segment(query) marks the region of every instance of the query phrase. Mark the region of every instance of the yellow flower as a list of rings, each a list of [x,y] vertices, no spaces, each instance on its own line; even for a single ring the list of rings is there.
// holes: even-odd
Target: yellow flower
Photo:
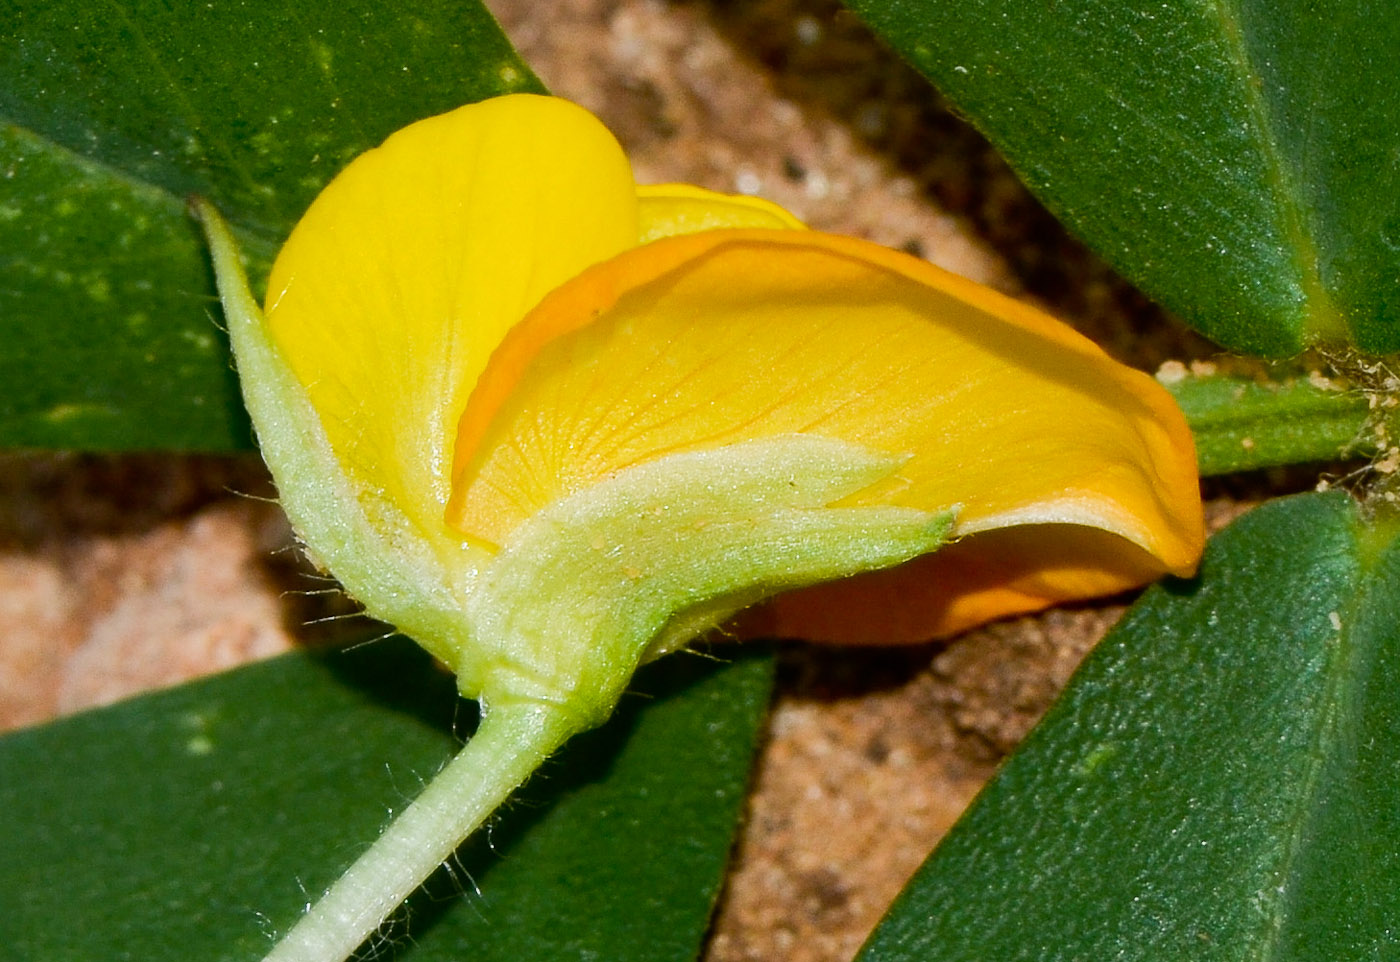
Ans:
[[[227,231],[204,209],[246,400],[287,511],[309,550],[373,614],[409,633],[456,671],[462,692],[483,702],[482,738],[499,715],[514,750],[534,757],[607,716],[639,660],[672,650],[745,610],[743,629],[849,641],[914,641],[1072,598],[1115,592],[1194,567],[1204,539],[1191,436],[1172,400],[1151,378],[1115,363],[1090,342],[1047,316],[914,258],[864,242],[810,231],[772,204],[680,186],[637,187],[618,144],[588,112],[559,99],[510,95],[413,124],[352,163],[315,201],[281,251],[269,280],[265,317],[247,293]]]
[[[825,458],[864,466],[830,503],[834,508],[883,507],[951,521],[925,548],[956,542],[907,564],[909,545],[849,559],[735,574],[710,598],[682,590],[676,618],[698,631],[764,596],[842,573],[849,580],[788,592],[745,616],[744,629],[841,641],[911,641],[948,634],[986,620],[1139,585],[1168,572],[1190,574],[1202,544],[1191,435],[1171,400],[1150,378],[1112,362],[1093,344],[1047,316],[914,258],[856,240],[810,232],[774,205],[681,186],[637,187],[617,142],[588,112],[556,98],[510,95],[416,123],[352,163],[317,199],[285,245],[270,276],[266,315],[234,341],[263,446],[306,545],[371,612],[412,634],[461,673],[465,692],[480,696],[479,642],[460,612],[514,533],[547,508],[638,467],[689,453],[738,452],[826,443]],[[700,489],[733,465],[681,465]],[[671,557],[648,560],[662,567],[687,564],[685,537],[674,536]],[[588,537],[606,543],[616,535],[601,524]],[[651,652],[688,641],[673,634]]]
[[[1203,538],[1190,435],[1174,404],[1150,378],[1115,364],[1087,340],[1042,314],[911,257],[858,241],[810,232],[771,204],[683,187],[638,188],[614,139],[586,111],[554,98],[511,95],[414,124],[353,163],[318,199],[287,243],[270,277],[266,323],[302,386],[361,505],[397,545],[416,540],[460,584],[471,579],[520,523],[548,504],[633,464],[750,439],[800,434],[840,439],[908,462],[844,503],[901,505],[935,513],[957,508],[950,549],[894,573],[798,594],[773,605],[773,629],[835,640],[915,640],[1071,598],[1109,593],[1192,568]]]

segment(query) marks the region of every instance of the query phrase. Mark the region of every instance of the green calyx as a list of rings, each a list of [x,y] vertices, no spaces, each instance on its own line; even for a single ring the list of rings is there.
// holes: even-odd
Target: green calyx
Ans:
[[[244,400],[255,428],[261,453],[276,481],[280,502],[305,550],[318,567],[331,572],[368,613],[411,636],[435,656],[453,665],[461,628],[458,600],[475,574],[473,554],[462,548],[452,551],[412,524],[393,504],[355,487],[344,471],[305,392],[268,333],[263,313],[249,290],[239,252],[227,224],[212,206],[198,199],[192,204],[207,236]]]
[[[676,649],[753,603],[781,591],[896,564],[936,549],[946,538],[955,512],[930,513],[897,507],[826,507],[892,474],[903,461],[842,441],[799,434],[670,456],[635,466],[553,503],[518,528],[486,569],[466,605],[470,649],[458,660],[461,689],[493,709],[498,702],[541,701],[578,715],[578,728],[591,727],[607,716],[639,662]]]

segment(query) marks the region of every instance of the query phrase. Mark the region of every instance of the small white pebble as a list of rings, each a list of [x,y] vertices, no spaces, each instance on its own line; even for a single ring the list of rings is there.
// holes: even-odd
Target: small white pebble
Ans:
[[[1185,365],[1180,360],[1169,360],[1161,364],[1156,372],[1155,376],[1159,383],[1169,386],[1183,382],[1189,374]]]
[[[1308,379],[1310,385],[1317,389],[1325,391],[1336,391],[1341,389],[1338,385],[1319,371],[1314,370],[1309,372]]]

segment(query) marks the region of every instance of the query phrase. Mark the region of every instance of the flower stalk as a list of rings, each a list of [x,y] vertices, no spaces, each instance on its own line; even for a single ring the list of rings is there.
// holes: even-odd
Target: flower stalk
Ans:
[[[382,834],[308,910],[265,958],[265,962],[343,962],[380,928],[385,919],[475,831],[572,733],[565,715],[546,705],[515,705],[486,713],[476,733],[405,810],[395,816]]]

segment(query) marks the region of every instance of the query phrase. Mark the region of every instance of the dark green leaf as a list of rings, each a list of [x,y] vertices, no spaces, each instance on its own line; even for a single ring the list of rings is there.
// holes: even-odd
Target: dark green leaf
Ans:
[[[986,133],[1048,207],[1135,282],[1209,336],[1237,350],[1290,355],[1307,342],[1349,340],[1377,354],[1400,350],[1400,162],[1400,102],[1389,66],[1400,46],[1400,7],[1357,0],[1320,4],[1245,0],[1217,5],[1168,0],[1068,0],[849,0]]]
[[[1343,962],[1400,958],[1400,703],[1400,638],[1393,621],[1400,604],[1400,551],[1394,526],[1369,526],[1347,495],[1304,495],[1260,508],[1211,541],[1199,580],[1153,588],[1088,658],[1064,695],[916,876],[860,957],[863,962],[1141,960]]]
[[[183,204],[188,194],[205,194],[236,224],[257,276],[315,193],[347,160],[411,121],[498,93],[540,87],[479,3],[442,0],[401,8],[358,0],[297,5],[263,0],[238,4],[187,4],[132,0],[103,5],[43,0],[0,1],[6,41],[0,44],[0,408],[0,445],[222,450],[249,445],[249,431],[216,317],[214,291],[204,245]]]
[[[450,676],[435,670],[420,650],[401,639],[319,659],[299,654],[0,739],[0,893],[0,943],[7,958],[75,961],[253,960],[376,834],[388,811],[400,807],[456,748],[452,722],[459,706]],[[576,740],[535,778],[483,841],[465,848],[454,871],[436,880],[436,896],[415,901],[407,930],[394,929],[400,958],[421,962],[455,960],[694,959],[719,887],[771,681],[770,659],[748,653],[727,666],[675,656],[643,672],[637,690],[606,728]]]

